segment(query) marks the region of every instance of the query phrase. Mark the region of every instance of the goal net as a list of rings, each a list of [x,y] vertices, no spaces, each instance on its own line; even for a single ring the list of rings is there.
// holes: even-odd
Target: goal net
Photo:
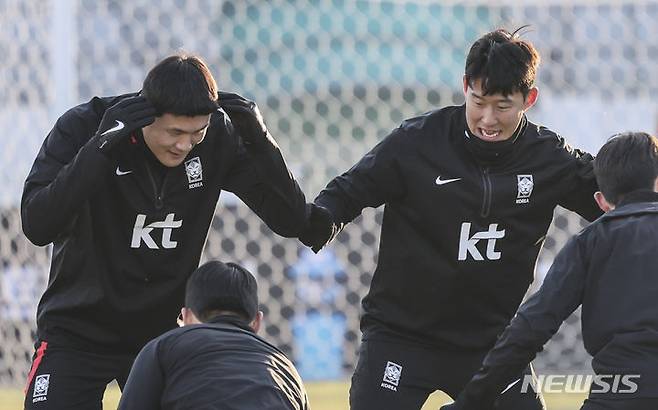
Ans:
[[[540,101],[529,113],[530,119],[560,132],[574,145],[595,152],[610,134],[627,129],[656,131],[658,78],[654,73],[658,64],[658,1],[634,1],[424,1],[288,0],[182,1],[0,0],[0,53],[4,56],[0,87],[0,187],[0,385],[23,385],[33,349],[36,303],[47,282],[49,249],[33,247],[21,233],[19,206],[22,184],[43,139],[61,112],[96,95],[112,95],[139,89],[146,71],[161,58],[179,49],[201,54],[209,64],[222,88],[254,98],[307,196],[312,199],[331,178],[344,171],[404,119],[441,106],[463,103],[461,84],[465,56],[471,43],[480,35],[497,27],[515,28],[530,23],[526,38],[534,42],[543,56],[539,75]],[[355,364],[359,333],[360,299],[366,294],[376,262],[382,209],[367,210],[338,236],[330,248],[315,256],[297,242],[277,237],[236,197],[222,194],[203,257],[241,262],[257,274],[266,319],[265,336],[293,357],[307,380],[345,377]],[[570,318],[537,361],[537,371],[577,371],[588,367],[588,357],[582,349],[578,314]],[[559,208],[536,269],[540,279],[567,238],[584,226],[580,218]]]

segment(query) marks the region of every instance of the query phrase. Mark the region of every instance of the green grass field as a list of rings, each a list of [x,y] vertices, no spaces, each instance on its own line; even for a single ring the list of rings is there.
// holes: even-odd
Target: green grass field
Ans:
[[[348,410],[348,382],[306,383],[312,410]],[[578,394],[549,394],[545,396],[548,410],[573,410],[578,409],[584,399],[584,395]],[[0,389],[0,410],[22,410],[23,394],[20,389]],[[447,402],[451,401],[448,396],[440,392],[435,392],[424,405],[423,410],[438,410],[439,406]],[[104,400],[104,409],[116,409],[121,392],[115,387],[110,387],[106,392]]]

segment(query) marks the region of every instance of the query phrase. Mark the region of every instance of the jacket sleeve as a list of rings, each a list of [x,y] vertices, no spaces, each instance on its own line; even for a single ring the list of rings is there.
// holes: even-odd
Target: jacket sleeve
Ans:
[[[457,409],[476,409],[480,410],[491,409],[498,396],[513,383],[529,384],[523,380],[517,380],[523,370],[543,348],[544,344],[557,332],[562,323],[582,302],[586,276],[586,264],[581,242],[574,236],[557,256],[541,288],[522,305],[508,327],[504,331],[493,348],[484,359],[482,366],[466,386],[457,399]]]
[[[123,390],[118,409],[123,410],[147,410],[151,409],[155,410],[160,409],[160,404],[164,388],[164,379],[159,360],[158,353],[158,344],[160,339],[155,339],[148,343],[140,352],[134,362],[125,386]]]
[[[314,201],[313,207],[327,210],[330,218],[314,217],[312,212],[309,224],[309,238],[304,242],[312,244],[314,249],[319,249],[326,245],[345,224],[350,222],[360,214],[364,208],[371,207],[375,208],[404,195],[406,189],[404,184],[400,165],[405,146],[404,140],[406,133],[403,128],[397,128],[366,154],[348,171],[330,181]],[[312,226],[319,225],[334,225],[332,226]]]
[[[567,187],[566,191],[560,199],[558,203],[565,208],[575,212],[590,222],[602,215],[602,212],[596,203],[593,197],[594,193],[599,190],[593,169],[593,163],[594,159],[592,155],[581,150],[572,148],[562,140],[565,149],[570,155],[570,161],[569,172],[565,182]]]
[[[88,141],[96,131],[97,124],[81,115],[79,106],[62,115],[46,138],[36,158],[25,182],[21,204],[21,213],[23,230],[27,238],[36,245],[43,246],[54,241],[74,219],[81,206],[99,186],[99,180],[108,173],[111,166],[110,161]]]
[[[259,144],[246,144],[235,134],[238,141],[237,148],[227,182],[223,188],[234,193],[246,204],[275,232],[284,237],[297,237],[306,224],[306,200],[304,194],[288,168],[286,163],[276,142],[268,133],[266,138]]]

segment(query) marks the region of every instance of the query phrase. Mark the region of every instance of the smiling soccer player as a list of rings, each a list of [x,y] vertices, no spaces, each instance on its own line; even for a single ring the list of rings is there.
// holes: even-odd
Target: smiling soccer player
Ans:
[[[54,244],[49,284],[39,304],[37,316],[37,347],[28,381],[25,403],[27,409],[99,409],[106,384],[115,379],[122,388],[135,356],[146,342],[174,327],[176,314],[183,302],[186,279],[198,265],[221,190],[233,191],[279,235],[294,237],[306,221],[306,199],[285,164],[279,148],[269,134],[255,104],[235,94],[218,92],[216,82],[205,63],[196,56],[173,55],[160,62],[147,74],[141,93],[95,99],[66,111],[46,138],[26,181],[22,201],[22,221],[25,234],[36,245]]]
[[[420,409],[429,394],[438,388],[456,398],[516,311],[533,278],[533,271],[556,206],[561,205],[593,221],[600,213],[593,198],[596,187],[591,164],[592,156],[568,146],[557,133],[529,121],[525,114],[537,101],[538,91],[534,84],[540,56],[530,43],[505,30],[492,31],[474,42],[467,57],[463,82],[465,105],[440,108],[404,122],[348,171],[332,180],[316,199],[311,215],[313,223],[300,239],[317,251],[365,208],[385,205],[378,262],[369,293],[363,301],[363,339],[350,393],[351,410],[378,409]],[[522,394],[518,386],[507,391],[502,408],[520,410],[541,408],[541,401],[534,393]]]

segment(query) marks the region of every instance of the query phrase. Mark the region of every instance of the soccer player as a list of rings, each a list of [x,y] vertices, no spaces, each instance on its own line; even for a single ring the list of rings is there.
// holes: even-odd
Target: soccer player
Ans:
[[[365,208],[385,204],[378,262],[368,294],[363,301],[362,344],[350,391],[351,410],[376,409],[420,409],[428,395],[439,388],[455,398],[478,368],[482,359],[514,314],[533,279],[533,270],[556,206],[561,205],[592,221],[601,213],[592,197],[597,188],[591,169],[592,156],[569,146],[553,131],[528,121],[525,114],[537,101],[538,91],[534,84],[540,57],[532,44],[501,28],[483,36],[473,44],[467,56],[463,81],[465,105],[445,107],[405,121],[344,174],[333,179],[317,197],[311,212],[311,226],[299,238],[316,252]],[[519,388],[509,390],[501,401],[505,409],[539,409],[543,405],[535,393],[521,394]],[[518,371],[529,373],[530,367]]]
[[[25,408],[54,409],[98,409],[107,383],[116,379],[122,388],[134,358],[145,343],[175,326],[175,317],[183,303],[185,281],[198,264],[221,190],[233,191],[279,235],[294,237],[306,221],[306,199],[288,169],[255,104],[235,94],[218,93],[216,82],[205,63],[198,57],[180,54],[167,57],[149,71],[140,93],[94,99],[63,114],[45,140],[26,181],[22,199],[22,219],[24,234],[37,246],[54,245],[48,286],[38,305],[36,349],[26,388]]]
[[[307,396],[301,379],[294,366],[281,351],[256,335],[260,327],[263,315],[258,309],[257,283],[253,275],[237,264],[211,261],[198,268],[188,279],[185,298],[185,306],[182,310],[183,327],[170,331],[147,344],[137,356],[127,381],[119,406],[121,410],[191,409],[218,408],[229,410],[269,409],[274,410],[305,410],[309,408]]]
[[[606,214],[572,238],[558,254],[540,290],[524,303],[485,359],[482,367],[468,384],[454,404],[442,407],[447,410],[485,410],[491,409],[504,387],[517,381],[519,373],[553,335],[568,316],[582,304],[583,341],[586,349],[593,357],[592,365],[598,381],[594,383],[581,410],[658,410],[658,314],[656,304],[658,297],[658,191],[658,139],[641,131],[621,134],[610,140],[600,149],[594,164],[594,171],[601,191],[596,193],[596,201]]]

